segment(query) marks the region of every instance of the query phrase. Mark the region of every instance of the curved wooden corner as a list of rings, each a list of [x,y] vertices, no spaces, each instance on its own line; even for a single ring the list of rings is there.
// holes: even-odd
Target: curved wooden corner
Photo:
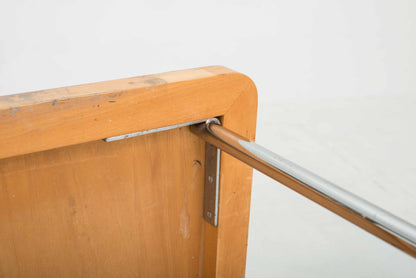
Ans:
[[[209,224],[205,222],[204,277],[244,277],[246,260],[250,207],[252,176],[253,171],[251,167],[221,151],[219,218],[218,229],[214,228]],[[229,129],[254,141],[255,139],[257,112],[257,90],[252,80],[244,75],[240,74],[242,82],[239,95],[225,113],[222,119],[222,125]]]
[[[113,136],[224,115],[224,124],[251,139],[254,139],[255,119],[257,100],[254,84],[248,77],[221,66],[208,67],[137,77],[88,84],[0,97],[0,158],[8,157],[97,140]]]

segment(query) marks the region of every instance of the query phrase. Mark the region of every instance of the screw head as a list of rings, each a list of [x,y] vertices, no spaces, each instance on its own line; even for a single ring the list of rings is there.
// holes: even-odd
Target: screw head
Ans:
[[[212,176],[208,176],[208,180],[211,184],[213,181],[213,177]]]
[[[207,215],[210,219],[212,217],[212,213],[209,211],[208,210]]]

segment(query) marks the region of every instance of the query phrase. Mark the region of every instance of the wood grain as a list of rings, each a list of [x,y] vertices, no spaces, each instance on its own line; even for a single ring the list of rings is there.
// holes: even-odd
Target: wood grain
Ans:
[[[248,226],[252,169],[227,154],[221,154],[219,225],[216,229],[202,219],[205,152],[205,142],[190,132],[188,127],[107,143],[101,140],[106,137],[193,121],[220,115],[224,125],[254,140],[257,100],[256,88],[250,78],[223,67],[217,66],[68,87],[4,97],[0,97],[0,231],[0,277],[244,277]]]
[[[221,151],[220,180],[219,222],[216,239],[205,238],[217,246],[215,259],[216,263],[216,277],[244,277],[248,234],[248,229],[250,210],[250,203],[252,179],[252,168],[239,160]],[[247,83],[247,86],[239,97],[228,110],[224,115],[221,121],[223,126],[238,133],[243,135],[253,141],[255,140],[255,134],[257,110],[257,92],[253,83]],[[212,268],[205,268],[210,271]],[[214,277],[210,275],[207,277]]]
[[[115,277],[195,277],[199,274],[203,221],[201,217],[204,173],[204,143],[191,135],[188,127],[110,143],[98,141],[0,160],[1,182],[0,209],[1,213],[0,246],[0,277]]]
[[[182,71],[75,86],[29,93],[0,97],[0,154],[0,158],[23,154],[92,141],[112,136],[213,117],[224,115],[227,111],[252,81],[244,75],[231,71],[223,67],[208,67],[204,68]]]

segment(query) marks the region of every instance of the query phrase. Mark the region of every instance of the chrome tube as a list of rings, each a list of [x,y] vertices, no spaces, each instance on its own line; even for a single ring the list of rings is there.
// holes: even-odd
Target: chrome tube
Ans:
[[[364,199],[315,174],[290,161],[220,125],[214,120],[208,120],[204,123],[191,126],[191,131],[209,144],[213,145],[293,190],[307,198],[322,206],[388,243],[392,245],[413,257],[416,258],[416,226],[371,203]]]
[[[239,140],[240,145],[249,152],[258,158],[270,164],[275,168],[285,173],[313,189],[319,192],[340,204],[359,214],[363,217],[388,230],[416,245],[416,226],[400,218],[381,208],[358,196],[323,178],[288,160],[257,144],[249,141]]]

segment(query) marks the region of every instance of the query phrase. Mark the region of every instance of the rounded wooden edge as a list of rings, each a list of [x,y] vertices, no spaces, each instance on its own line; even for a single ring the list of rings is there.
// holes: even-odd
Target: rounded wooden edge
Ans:
[[[102,139],[108,137],[203,119],[227,114],[240,99],[249,98],[257,104],[257,94],[253,81],[246,76],[221,66],[212,66],[201,68],[137,77],[101,82],[8,96],[0,97],[0,158],[9,157]]]
[[[253,171],[251,167],[221,151],[219,213],[219,220],[217,228],[213,228],[209,223],[205,222],[204,265],[204,277],[244,277],[246,260],[250,207],[252,176]],[[237,73],[241,81],[240,93],[239,95],[221,118],[222,125],[227,128],[253,141],[255,140],[257,113],[257,106],[258,98],[256,86],[250,78],[243,74]]]

